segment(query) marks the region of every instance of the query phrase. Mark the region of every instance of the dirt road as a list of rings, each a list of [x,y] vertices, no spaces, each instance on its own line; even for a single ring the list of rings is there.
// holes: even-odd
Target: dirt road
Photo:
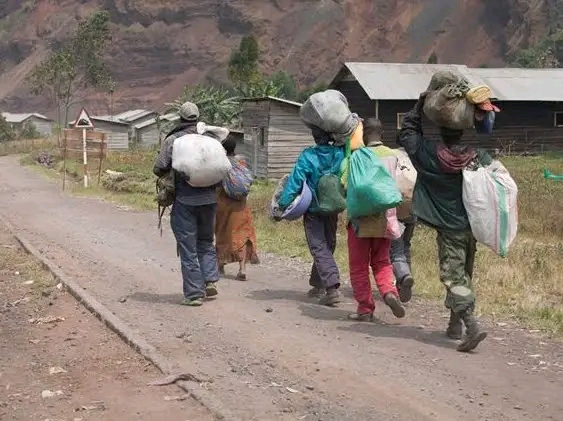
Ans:
[[[203,385],[243,420],[310,420],[337,421],[357,419],[414,421],[503,420],[560,420],[563,412],[563,359],[560,345],[514,327],[492,324],[489,338],[474,355],[466,355],[455,352],[455,344],[443,338],[442,331],[446,322],[441,307],[412,303],[407,318],[397,322],[381,305],[378,312],[379,324],[360,324],[348,322],[345,317],[354,307],[351,297],[338,309],[323,308],[305,299],[307,266],[295,261],[262,255],[263,265],[249,269],[250,282],[242,283],[228,278],[221,281],[219,299],[198,309],[178,306],[181,284],[174,242],[168,229],[160,239],[154,214],[132,212],[94,199],[72,198],[62,194],[59,186],[22,167],[12,158],[1,158],[0,163],[0,211],[43,253],[180,367],[196,371],[214,381]]]
[[[209,412],[175,386],[147,387],[148,381],[162,378],[162,374],[130,348],[89,313],[67,293],[56,286],[50,274],[20,248],[4,226],[0,225],[0,420],[38,421],[81,420],[113,421],[118,420],[153,420],[165,418],[169,421],[201,420],[209,421],[213,419]]]

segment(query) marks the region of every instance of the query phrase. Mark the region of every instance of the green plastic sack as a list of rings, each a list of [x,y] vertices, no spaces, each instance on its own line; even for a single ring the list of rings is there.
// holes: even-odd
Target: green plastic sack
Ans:
[[[346,210],[346,197],[344,189],[338,176],[333,174],[324,174],[319,180],[317,188],[317,197],[319,213],[330,214],[340,213]]]
[[[397,207],[402,201],[402,195],[389,171],[378,157],[369,148],[362,148],[353,152],[349,159],[349,171],[347,193],[347,210],[349,218],[355,218],[378,214],[383,212],[389,209]]]

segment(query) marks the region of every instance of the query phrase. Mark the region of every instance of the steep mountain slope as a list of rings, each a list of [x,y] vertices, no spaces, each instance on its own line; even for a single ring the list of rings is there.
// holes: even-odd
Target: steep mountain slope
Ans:
[[[552,18],[549,7],[557,0],[242,0],[184,0],[0,0],[0,104],[14,111],[37,110],[48,111],[50,104],[45,98],[30,96],[25,85],[25,77],[44,56],[52,43],[61,42],[79,19],[98,7],[110,10],[114,37],[108,57],[117,81],[117,91],[114,96],[115,108],[157,106],[175,97],[185,84],[203,81],[207,78],[223,80],[229,53],[244,34],[253,33],[259,40],[263,54],[262,67],[267,72],[284,69],[296,75],[300,84],[305,85],[332,77],[343,60],[424,62],[434,50],[440,62],[461,63],[476,66],[485,63],[499,65],[510,51],[533,44],[546,32]],[[98,95],[88,97],[86,102],[94,112],[107,112],[108,99]]]

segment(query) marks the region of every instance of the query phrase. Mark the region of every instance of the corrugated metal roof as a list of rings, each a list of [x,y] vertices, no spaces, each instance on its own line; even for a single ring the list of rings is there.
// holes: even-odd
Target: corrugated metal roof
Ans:
[[[156,124],[157,120],[156,117],[155,117],[140,123],[133,126],[136,129],[142,129],[148,126]],[[161,119],[162,121],[162,118]]]
[[[302,105],[303,104],[297,102],[280,98],[272,96],[268,96],[266,97],[259,97],[243,98],[242,101],[260,101],[271,100],[277,102],[283,103],[297,107],[301,107]]]
[[[129,126],[129,123],[123,121],[117,120],[115,116],[113,116],[113,120],[111,116],[90,116],[91,120],[95,121],[99,121],[112,124]],[[70,125],[74,125],[75,121],[76,120],[73,120],[67,123]]]
[[[433,74],[439,70],[452,70],[464,76],[473,84],[484,84],[483,80],[478,76],[472,73],[470,69],[464,65],[426,64],[380,63],[347,62],[343,64],[359,83],[371,100],[416,100],[427,87]],[[342,70],[333,80],[329,86],[332,86],[344,77]]]
[[[115,115],[114,117],[120,120],[130,122],[148,115],[154,113],[154,111],[150,111],[141,109],[137,109],[135,110],[131,110]]]
[[[511,68],[480,68],[478,69],[471,69],[471,72],[481,77],[492,90],[499,101],[563,101],[563,69],[533,69]]]
[[[3,112],[2,115],[8,123],[20,123],[24,121],[33,116],[37,118],[49,121],[53,121],[52,120],[45,116],[41,114],[37,113],[15,113]]]

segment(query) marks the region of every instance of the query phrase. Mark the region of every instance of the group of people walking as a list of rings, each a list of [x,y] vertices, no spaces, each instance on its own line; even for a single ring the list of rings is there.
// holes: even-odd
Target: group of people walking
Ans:
[[[423,136],[421,113],[426,94],[421,94],[417,104],[405,117],[396,142],[408,155],[418,174],[413,195],[411,214],[400,219],[405,229],[398,238],[390,239],[384,223],[382,228],[374,228],[374,218],[357,218],[347,220],[347,239],[351,283],[358,310],[348,317],[356,321],[372,321],[375,307],[370,278],[371,268],[379,294],[397,318],[405,317],[404,303],[410,301],[414,280],[411,270],[410,246],[416,223],[421,223],[436,230],[439,261],[440,279],[446,290],[445,306],[451,312],[446,334],[452,339],[461,340],[457,350],[464,352],[472,351],[488,334],[481,329],[474,314],[475,302],[472,280],[476,247],[462,199],[462,169],[474,160],[486,165],[492,158],[484,151],[463,146],[461,142],[463,131],[440,128],[440,139],[428,139]],[[201,305],[203,298],[217,295],[216,283],[225,264],[239,262],[238,279],[246,280],[246,263],[257,263],[255,232],[250,211],[245,201],[234,201],[221,192],[220,186],[193,189],[180,174],[176,179],[177,196],[171,212],[171,226],[177,241],[184,283],[184,305]],[[334,257],[337,239],[338,214],[328,214],[318,211],[314,200],[303,216],[304,231],[313,262],[309,279],[308,297],[318,298],[321,305],[334,306],[340,301],[340,272]],[[287,208],[300,195],[304,181],[314,193],[322,176],[328,174],[341,175],[346,146],[332,135],[315,126],[310,126],[315,145],[304,150],[299,156],[278,201],[279,209]],[[181,124],[167,135],[154,167],[155,175],[160,176],[171,170],[171,154],[174,138],[194,131],[200,113],[194,104],[186,103],[180,109]],[[361,147],[368,148],[381,159],[396,156],[398,150],[382,145],[383,128],[380,120],[368,118],[361,121]],[[228,138],[223,143],[228,155],[235,160],[235,140]]]

